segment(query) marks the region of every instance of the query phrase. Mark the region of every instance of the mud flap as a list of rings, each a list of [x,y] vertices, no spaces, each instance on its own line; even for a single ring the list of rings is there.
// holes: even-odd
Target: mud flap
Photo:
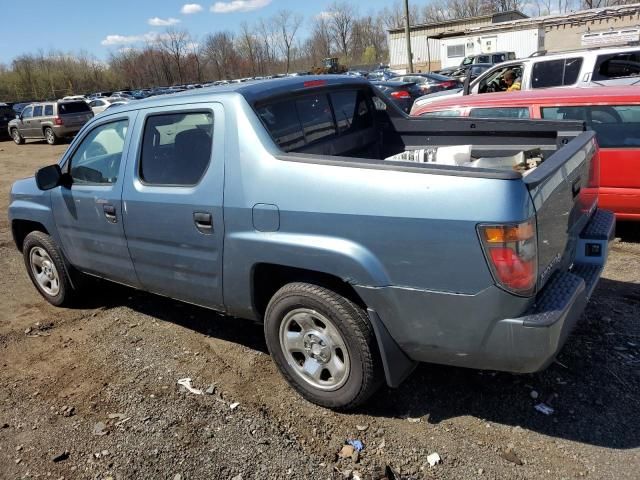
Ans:
[[[387,385],[392,388],[397,388],[413,371],[416,367],[418,363],[409,358],[396,343],[375,311],[371,309],[367,309],[369,318],[375,333],[383,365]]]

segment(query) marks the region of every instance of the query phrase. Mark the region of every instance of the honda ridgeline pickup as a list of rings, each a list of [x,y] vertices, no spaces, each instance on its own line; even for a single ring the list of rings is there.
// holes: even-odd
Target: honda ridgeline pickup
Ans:
[[[409,117],[364,79],[339,76],[285,78],[215,87],[144,100],[108,110],[83,127],[59,162],[13,184],[9,214],[13,235],[34,285],[50,304],[65,306],[80,294],[83,276],[93,276],[263,323],[268,350],[287,381],[308,400],[327,407],[347,409],[363,402],[383,383],[397,387],[419,361],[513,372],[532,372],[545,368],[554,358],[583,311],[604,266],[614,226],[613,214],[597,208],[598,147],[593,134],[577,122]]]

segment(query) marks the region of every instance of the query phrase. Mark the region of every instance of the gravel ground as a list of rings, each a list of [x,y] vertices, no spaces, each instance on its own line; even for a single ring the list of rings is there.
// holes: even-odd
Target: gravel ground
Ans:
[[[386,467],[388,478],[418,479],[577,478],[637,479],[640,468],[640,228],[633,224],[620,225],[606,271],[582,319],[555,363],[543,373],[522,376],[422,364],[398,390],[383,389],[362,409],[345,415],[307,404],[289,389],[268,357],[260,325],[103,282],[75,309],[57,309],[44,302],[29,281],[20,255],[13,246],[6,216],[9,187],[14,180],[32,174],[35,168],[54,162],[66,147],[34,142],[19,147],[10,142],[0,142],[0,363],[0,478],[107,479],[298,479],[382,478]],[[357,457],[339,458],[338,453],[348,439],[360,439],[365,447]],[[193,386],[211,392],[196,396],[177,384],[178,378],[191,377]],[[533,409],[541,400],[554,408],[548,416]],[[426,458],[437,451],[442,462],[431,467]]]

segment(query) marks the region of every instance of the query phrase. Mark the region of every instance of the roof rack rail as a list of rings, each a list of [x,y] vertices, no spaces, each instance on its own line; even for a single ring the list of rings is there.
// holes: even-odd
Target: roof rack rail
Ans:
[[[539,50],[529,55],[528,59],[529,58],[543,56],[547,54],[547,50]]]

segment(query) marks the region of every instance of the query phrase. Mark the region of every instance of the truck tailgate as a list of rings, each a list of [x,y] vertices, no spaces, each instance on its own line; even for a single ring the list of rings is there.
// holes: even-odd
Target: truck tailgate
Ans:
[[[599,175],[599,163],[598,150],[594,132],[583,132],[561,148],[528,175],[523,178],[532,199],[536,213],[538,244],[538,273],[537,286],[539,291],[555,271],[560,268],[567,269],[573,261],[578,237],[597,207],[597,183]]]

